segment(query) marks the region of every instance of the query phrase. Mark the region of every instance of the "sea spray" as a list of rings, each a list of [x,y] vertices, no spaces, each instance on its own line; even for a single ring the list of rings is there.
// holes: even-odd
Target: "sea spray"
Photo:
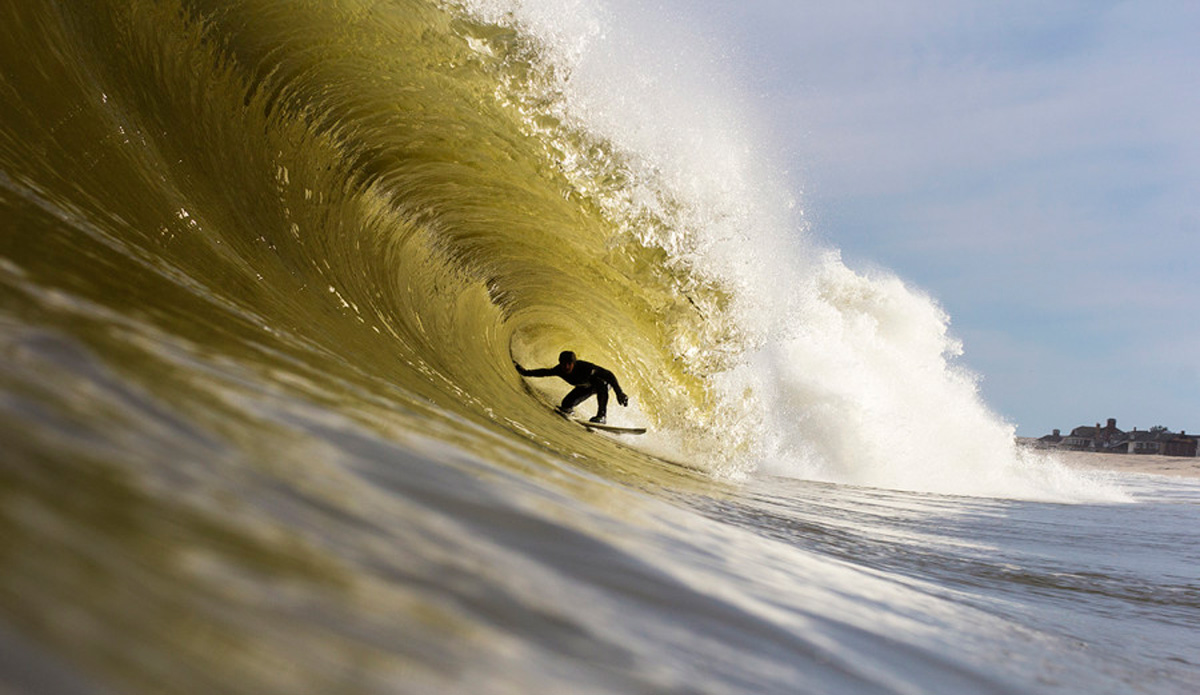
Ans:
[[[653,450],[667,447],[717,473],[736,476],[752,472],[924,491],[1041,498],[1122,495],[1066,473],[1058,463],[1016,448],[1013,428],[991,412],[978,396],[977,377],[958,362],[963,346],[949,332],[949,318],[935,300],[888,273],[855,273],[833,252],[812,243],[803,212],[781,182],[778,164],[763,153],[760,129],[743,106],[747,101],[695,35],[640,8],[571,1],[522,2],[476,0],[466,5],[477,19],[509,26],[530,42],[523,58],[537,66],[538,79],[509,84],[511,101],[526,108],[529,126],[559,154],[558,166],[623,230],[668,253],[667,263],[713,280],[721,290],[699,299],[681,288],[704,322],[676,334],[672,350],[687,371],[702,375],[711,396],[697,409],[677,400],[664,403],[656,418],[671,434],[653,441]]]

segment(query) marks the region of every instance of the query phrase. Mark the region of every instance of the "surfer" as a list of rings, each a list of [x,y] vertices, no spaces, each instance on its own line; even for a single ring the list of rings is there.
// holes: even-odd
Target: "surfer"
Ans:
[[[513,361],[518,373],[526,377],[542,377],[557,376],[575,386],[564,398],[557,411],[564,416],[570,415],[575,407],[594,394],[597,398],[598,404],[597,414],[588,421],[598,424],[605,424],[609,386],[614,390],[618,403],[623,407],[628,405],[628,397],[622,390],[615,376],[612,372],[597,365],[577,359],[572,351],[563,351],[559,356],[558,365],[552,368],[528,369]]]

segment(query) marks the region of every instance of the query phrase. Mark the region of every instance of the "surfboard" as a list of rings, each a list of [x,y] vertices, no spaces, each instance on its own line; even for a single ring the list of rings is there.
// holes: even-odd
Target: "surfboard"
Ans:
[[[584,420],[569,418],[573,421],[591,430],[599,430],[619,434],[643,434],[648,430],[643,427],[624,427],[594,423]]]

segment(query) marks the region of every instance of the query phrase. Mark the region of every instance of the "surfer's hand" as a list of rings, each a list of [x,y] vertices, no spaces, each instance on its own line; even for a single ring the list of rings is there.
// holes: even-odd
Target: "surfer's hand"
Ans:
[[[619,393],[615,395],[619,404],[623,407],[628,406],[629,401],[628,396],[624,393]]]

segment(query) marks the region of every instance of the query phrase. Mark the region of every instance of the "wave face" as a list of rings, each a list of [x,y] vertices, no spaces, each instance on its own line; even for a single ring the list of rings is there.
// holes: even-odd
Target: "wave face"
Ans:
[[[0,0],[0,211],[1,436],[4,453],[0,600],[14,633],[135,690],[163,691],[166,673],[186,673],[187,682],[256,693],[344,683],[321,663],[341,648],[375,679],[420,663],[406,689],[420,693],[454,679],[467,693],[570,683],[538,649],[623,669],[624,651],[593,652],[584,630],[537,609],[509,615],[507,603],[538,604],[515,580],[546,547],[567,575],[602,557],[670,594],[688,582],[686,565],[655,565],[656,529],[701,526],[716,546],[736,528],[644,500],[734,495],[738,482],[771,487],[774,476],[884,489],[1059,501],[1127,500],[1119,489],[1017,451],[1012,430],[984,407],[937,304],[894,278],[854,273],[813,241],[736,97],[736,88],[666,55],[701,56],[699,45],[666,46],[637,16],[568,2],[97,0],[86,2]],[[520,380],[511,361],[543,366],[565,348],[614,370],[636,402],[610,418],[652,427],[637,442],[593,435],[549,413],[565,386]],[[746,617],[735,602],[708,608],[707,629],[732,619],[751,641],[783,635],[763,602]],[[828,667],[828,654],[808,643],[804,660],[848,692],[866,676]],[[56,656],[38,656],[40,684],[87,692],[83,684],[57,681]],[[648,534],[636,551],[620,545],[613,514]],[[486,684],[519,651],[529,679]],[[841,576],[836,561],[814,561],[812,578]],[[517,643],[503,630],[524,620],[536,636]],[[563,589],[581,602],[595,586],[579,583]],[[598,691],[631,691],[620,681],[590,683]],[[492,646],[487,664],[469,657],[483,642]],[[679,601],[705,606],[696,587]],[[834,485],[819,495],[860,494]]]
[[[631,419],[648,421],[659,434],[647,449],[724,476],[756,472],[912,489],[1007,495],[1076,494],[1078,490],[1051,490],[1012,446],[1012,431],[979,403],[973,378],[951,363],[958,349],[936,304],[893,279],[852,274],[831,252],[811,248],[765,158],[755,158],[748,119],[697,81],[650,60],[637,37],[605,41],[600,30],[606,18],[590,8],[548,3],[450,8],[416,2],[308,4],[186,2],[10,9],[21,35],[13,37],[4,147],[7,198],[25,232],[10,237],[13,284],[29,283],[34,269],[72,278],[89,301],[156,331],[217,351],[246,340],[257,364],[272,370],[283,357],[305,364],[313,384],[339,394],[344,379],[401,400],[421,431],[427,420],[472,420],[523,437],[544,415],[517,383],[509,359],[547,365],[566,347],[614,369],[638,401]],[[550,448],[603,458],[626,453],[559,435]],[[57,48],[35,51],[38,37]]]

